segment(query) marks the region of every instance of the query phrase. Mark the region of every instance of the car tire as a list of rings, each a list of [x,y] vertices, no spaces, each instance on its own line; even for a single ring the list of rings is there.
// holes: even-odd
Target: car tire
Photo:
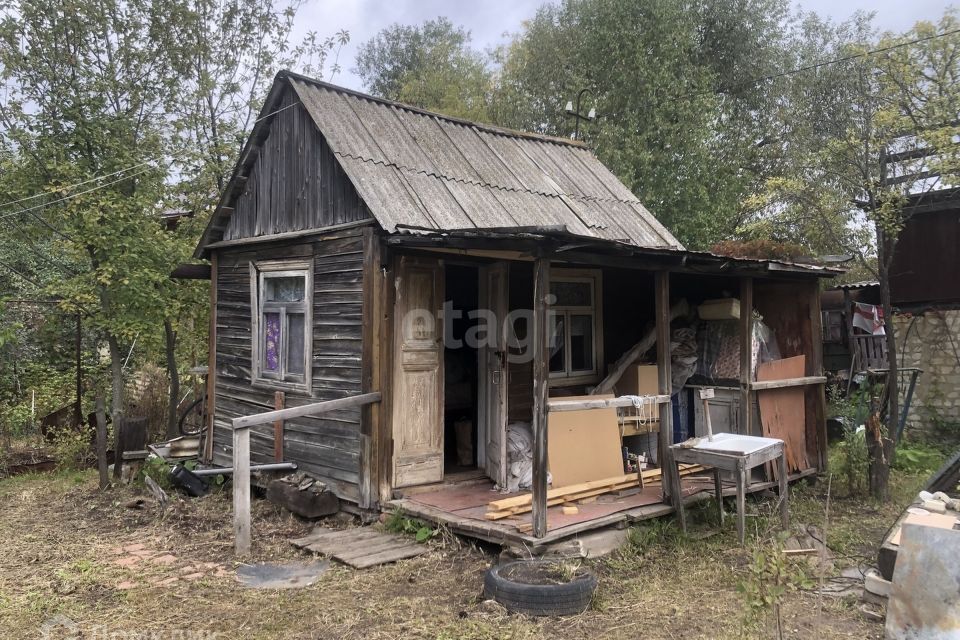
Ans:
[[[592,600],[597,584],[596,578],[590,572],[582,572],[569,582],[554,584],[532,584],[518,581],[505,577],[518,570],[537,571],[539,567],[556,566],[556,562],[544,560],[521,560],[495,566],[488,570],[484,578],[484,594],[487,599],[493,599],[505,607],[508,611],[534,616],[563,616],[580,614],[588,608]]]

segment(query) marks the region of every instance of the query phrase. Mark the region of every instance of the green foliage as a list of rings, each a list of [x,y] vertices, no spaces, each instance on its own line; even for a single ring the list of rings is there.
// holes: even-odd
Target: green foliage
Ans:
[[[394,24],[380,32],[360,47],[356,60],[356,71],[367,89],[376,95],[452,115],[474,120],[489,120],[489,97],[493,82],[493,76],[484,56],[470,48],[470,33],[461,27],[457,27],[447,18],[440,17],[417,26]]]
[[[58,469],[66,471],[76,471],[86,468],[94,459],[92,447],[93,430],[85,428],[61,428],[55,430],[51,439],[50,451],[57,463]]]
[[[414,536],[417,543],[423,543],[439,534],[440,530],[432,528],[420,520],[411,518],[405,515],[401,508],[391,512],[384,524],[384,528],[388,531],[394,533]]]
[[[589,0],[542,7],[520,35],[503,50],[500,107],[501,123],[566,136],[574,125],[561,108],[583,87],[592,90],[587,107],[596,105],[598,120],[581,127],[582,138],[594,146],[598,155],[677,236],[691,248],[703,248],[733,232],[742,216],[741,202],[769,169],[774,146],[764,143],[775,135],[767,114],[774,113],[780,84],[757,85],[749,80],[782,69],[784,50],[790,46],[788,4],[777,0],[761,0],[732,3],[710,2],[677,3],[666,0],[639,3],[626,0]]]
[[[784,544],[790,533],[782,532],[767,539],[757,538],[751,555],[751,559],[746,568],[746,577],[738,583],[737,589],[742,598],[744,613],[742,622],[744,637],[753,637],[770,618],[774,616],[778,629],[782,623],[780,607],[788,593],[800,589],[812,589],[813,581],[799,562],[791,562],[784,553]]]
[[[44,307],[42,322],[36,309],[25,306],[26,328],[7,340],[11,324],[0,320],[0,395],[7,405],[22,406],[25,388],[20,362],[42,363],[49,373],[65,371],[64,354],[73,343],[68,333],[76,318],[56,314],[81,312],[84,333],[83,346],[88,388],[102,388],[107,372],[101,353],[105,342],[109,349],[113,393],[111,410],[116,414],[122,407],[125,371],[136,371],[143,362],[163,362],[164,322],[179,336],[177,354],[191,366],[201,358],[206,345],[207,284],[171,280],[170,270],[189,259],[276,72],[285,67],[321,74],[329,56],[338,70],[337,54],[349,36],[343,32],[324,38],[311,31],[298,45],[289,37],[301,3],[297,0],[264,3],[253,0],[74,0],[10,0],[0,4],[0,78],[5,96],[0,108],[0,189],[4,201],[22,200],[24,204],[1,207],[0,290],[28,298],[59,299],[59,305]],[[163,211],[192,213],[171,231],[159,222]]]
[[[934,446],[918,443],[902,444],[896,450],[892,468],[908,474],[928,476],[935,471],[942,465],[945,458],[944,452]]]
[[[134,479],[134,482],[144,487],[145,481],[145,477],[148,476],[152,479],[163,489],[168,490],[173,488],[170,464],[161,458],[156,456],[151,456],[147,458]]]
[[[795,75],[784,111],[795,126],[784,153],[784,171],[770,179],[756,197],[757,216],[741,225],[742,234],[762,236],[775,232],[785,239],[803,241],[836,253],[852,253],[873,278],[885,280],[900,230],[913,211],[906,198],[954,183],[960,172],[960,149],[954,142],[958,133],[957,116],[960,99],[960,33],[960,20],[955,10],[948,10],[938,24],[919,22],[909,31],[876,38],[867,15],[859,14],[845,24],[831,25],[809,16],[803,24],[811,48],[802,48],[800,62],[844,57],[846,62],[823,66]],[[941,181],[886,180],[893,176],[929,170],[941,177]],[[891,153],[935,152],[919,161],[887,164]],[[883,54],[870,53],[883,48]]]
[[[843,438],[836,448],[836,455],[831,465],[845,481],[848,495],[854,496],[866,494],[869,469],[869,456],[866,443],[865,431],[860,428],[864,422],[871,398],[877,389],[867,387],[852,391],[851,396],[844,396],[840,387],[831,387],[829,391],[831,414],[841,420],[843,427]]]

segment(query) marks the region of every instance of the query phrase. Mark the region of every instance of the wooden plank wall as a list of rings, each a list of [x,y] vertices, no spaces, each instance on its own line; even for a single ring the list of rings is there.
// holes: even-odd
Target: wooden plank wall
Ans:
[[[266,138],[257,152],[243,191],[236,199],[229,223],[224,232],[223,240],[229,240],[326,227],[371,218],[370,214],[304,107],[300,105],[292,91],[288,89],[282,100]]]
[[[356,395],[363,391],[361,353],[363,314],[363,230],[358,228],[297,242],[271,243],[220,251],[218,255],[217,288],[217,310],[216,404],[213,454],[216,465],[232,465],[232,439],[229,425],[232,418],[272,410],[274,406],[274,389],[267,384],[251,384],[251,309],[250,262],[256,260],[313,257],[314,272],[312,392],[286,391],[286,407]],[[286,460],[297,462],[301,469],[326,482],[342,498],[358,503],[360,497],[361,443],[361,409],[330,412],[321,418],[301,418],[284,423]],[[263,425],[251,429],[251,455],[253,464],[273,462],[273,425]]]
[[[806,376],[822,375],[819,315],[819,282],[812,280],[807,281],[767,280],[754,279],[754,307],[760,314],[767,325],[775,332],[782,358],[806,355]],[[805,388],[805,435],[808,460],[824,471],[826,463],[826,443],[823,439],[824,430],[823,385],[812,385]]]

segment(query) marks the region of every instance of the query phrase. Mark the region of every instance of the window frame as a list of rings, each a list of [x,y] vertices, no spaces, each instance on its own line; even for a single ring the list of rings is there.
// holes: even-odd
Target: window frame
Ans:
[[[251,352],[253,359],[251,370],[251,382],[253,386],[310,393],[312,386],[312,375],[313,343],[312,337],[313,279],[313,265],[311,260],[267,260],[250,262],[250,274],[251,296],[254,302],[251,306]],[[288,313],[302,313],[304,320],[303,373],[291,373],[287,370],[289,337],[287,318]],[[297,302],[267,302],[265,294],[267,279],[283,277],[302,277],[304,281],[304,300]],[[280,313],[281,343],[279,350],[279,372],[264,370],[266,340],[266,324],[264,320],[265,313]]]
[[[845,343],[845,332],[846,319],[843,310],[833,309],[821,310],[821,324],[822,342],[829,344],[841,344]],[[834,337],[831,330],[835,327],[838,329],[838,335]]]
[[[554,318],[559,316],[564,318],[564,371],[549,371],[549,354],[547,363],[549,387],[558,387],[597,383],[601,380],[604,365],[603,352],[603,322],[602,271],[598,269],[576,269],[552,268],[550,272],[550,288],[554,282],[583,282],[590,285],[592,304],[588,306],[551,304],[548,309],[549,321],[548,326],[552,330]],[[590,370],[573,370],[571,345],[570,316],[589,315],[592,321],[592,348],[593,364]]]

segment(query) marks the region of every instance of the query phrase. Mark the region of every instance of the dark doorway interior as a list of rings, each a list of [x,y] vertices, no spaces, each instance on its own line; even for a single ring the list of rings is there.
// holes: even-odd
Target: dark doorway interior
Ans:
[[[479,304],[479,268],[469,265],[447,264],[446,269],[445,313],[451,316],[444,320],[445,347],[444,352],[444,377],[445,381],[444,408],[444,474],[452,474],[477,468],[478,432],[478,353],[476,347],[468,337],[473,334],[478,323],[476,314]]]

